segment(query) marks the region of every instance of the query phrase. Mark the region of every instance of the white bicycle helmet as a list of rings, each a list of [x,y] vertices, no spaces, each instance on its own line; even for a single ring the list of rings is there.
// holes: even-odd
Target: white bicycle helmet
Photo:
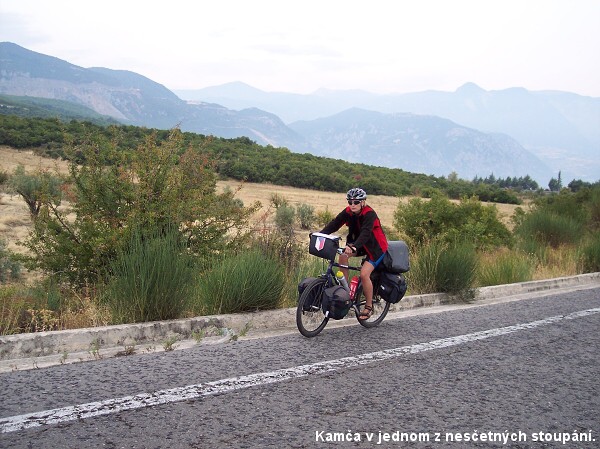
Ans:
[[[351,188],[347,193],[347,200],[366,200],[367,196],[366,192],[363,189],[359,188]]]

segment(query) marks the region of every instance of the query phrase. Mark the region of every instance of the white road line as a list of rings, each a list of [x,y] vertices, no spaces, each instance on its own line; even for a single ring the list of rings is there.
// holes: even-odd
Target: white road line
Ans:
[[[220,394],[255,386],[280,382],[291,379],[338,370],[417,353],[444,348],[500,336],[520,331],[548,325],[565,320],[574,319],[600,313],[600,308],[595,308],[526,323],[435,340],[428,342],[354,356],[266,372],[230,378],[199,384],[124,397],[20,415],[0,419],[0,433],[13,432],[35,427],[55,424],[163,404],[178,402],[213,395]]]

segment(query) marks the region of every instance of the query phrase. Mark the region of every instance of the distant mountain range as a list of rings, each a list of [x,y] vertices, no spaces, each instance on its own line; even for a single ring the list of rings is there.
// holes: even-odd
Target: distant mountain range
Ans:
[[[408,94],[377,95],[362,91],[338,91],[320,90],[310,95],[264,92],[239,82],[191,91],[172,91],[139,74],[102,68],[82,68],[56,58],[31,51],[12,43],[0,43],[0,94],[62,100],[84,106],[126,124],[166,129],[178,126],[185,131],[228,138],[246,136],[260,144],[286,147],[295,152],[306,152],[376,165],[435,175],[447,175],[453,171],[465,179],[493,174],[497,177],[531,176],[543,186],[561,170],[563,180],[578,179],[593,181],[600,179],[600,98],[590,98],[564,92],[532,92],[518,88],[487,92],[473,84],[466,84],[453,93],[431,91]]]
[[[462,127],[449,120],[438,117],[404,113],[387,114],[356,108],[352,108],[326,118],[291,123],[290,127],[311,142],[311,152],[315,154],[388,167],[395,167],[417,173],[434,173],[441,175],[455,172],[471,179],[476,176],[485,177],[492,173],[505,177],[523,173],[517,167],[527,168],[527,173],[534,179],[550,179],[551,172],[539,159],[525,149],[515,140],[504,134],[484,133],[470,128]],[[481,171],[484,166],[488,171]]]
[[[68,101],[88,107],[100,114],[114,118],[125,124],[164,129],[169,129],[178,126],[183,130],[203,134],[210,134],[228,138],[246,136],[261,144],[286,145],[300,145],[306,143],[273,114],[253,108],[237,112],[215,104],[190,105],[163,86],[141,75],[127,71],[102,68],[83,68],[59,59],[31,51],[12,43],[4,42],[0,44],[0,94],[35,97]]]
[[[550,169],[556,178],[558,171],[562,171],[563,179],[579,178],[591,181],[600,179],[600,98],[581,96],[570,92],[548,91],[533,92],[522,88],[512,88],[496,91],[486,91],[472,83],[467,83],[453,92],[428,91],[402,94],[381,95],[357,90],[351,91],[319,90],[312,94],[305,95],[277,92],[265,92],[239,82],[195,90],[175,90],[179,96],[190,101],[203,101],[216,102],[228,108],[243,108],[250,104],[278,115],[285,122],[298,131],[295,121],[310,121],[331,116],[353,107],[382,113],[427,115],[445,118],[463,126],[487,133],[498,133],[510,136],[542,161],[541,171]],[[525,166],[533,177],[534,166]],[[461,170],[456,170],[460,175],[465,173]]]

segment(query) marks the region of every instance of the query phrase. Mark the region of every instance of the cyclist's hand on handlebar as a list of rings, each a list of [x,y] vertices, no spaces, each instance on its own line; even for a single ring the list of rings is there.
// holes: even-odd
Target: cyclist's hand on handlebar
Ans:
[[[356,253],[356,252],[355,248],[352,247],[347,245],[344,250],[344,254],[350,256]]]

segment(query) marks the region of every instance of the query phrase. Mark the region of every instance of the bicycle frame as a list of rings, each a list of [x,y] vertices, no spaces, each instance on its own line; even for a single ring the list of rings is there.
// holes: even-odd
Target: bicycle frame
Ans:
[[[328,267],[326,271],[322,276],[326,276],[328,281],[328,286],[332,286],[331,278],[336,285],[341,285],[337,278],[333,273],[333,267],[347,269],[350,271],[361,271],[361,267],[357,266],[348,265],[340,264],[333,259],[329,261]],[[352,306],[355,312],[358,313],[358,305],[353,296],[352,301]],[[359,277],[359,282],[356,288],[357,292],[360,286],[362,288],[362,282]],[[337,252],[339,254],[343,254],[343,249],[339,248]]]

